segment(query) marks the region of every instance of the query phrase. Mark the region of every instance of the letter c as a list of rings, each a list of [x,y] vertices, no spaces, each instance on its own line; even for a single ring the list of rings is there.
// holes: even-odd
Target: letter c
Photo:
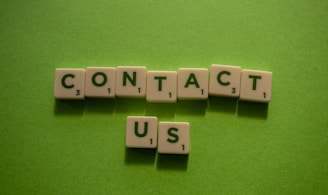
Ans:
[[[231,73],[227,71],[223,71],[219,73],[218,72],[217,79],[218,83],[224,86],[230,85],[230,84],[229,80],[228,82],[224,82],[221,80],[221,76],[224,74],[228,75],[228,77]]]
[[[75,78],[74,77],[76,76],[72,74],[67,74],[63,76],[61,80],[61,83],[64,88],[70,89],[74,87],[74,84],[68,85],[65,83],[67,77]]]

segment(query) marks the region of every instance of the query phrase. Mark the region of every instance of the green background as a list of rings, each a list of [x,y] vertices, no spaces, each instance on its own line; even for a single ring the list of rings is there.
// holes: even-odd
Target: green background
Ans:
[[[172,194],[328,194],[328,99],[327,95],[328,73],[328,1],[323,0],[223,1],[184,1],[180,0],[158,1],[145,0],[141,1],[89,1],[59,1],[39,0],[31,1],[5,0],[0,2],[0,131],[0,194],[148,194],[153,193]],[[181,67],[210,68],[210,64],[223,64],[240,66],[245,69],[273,71],[272,101],[269,105],[243,102],[234,99],[210,97],[208,101],[180,101],[175,104],[151,104],[142,99],[115,99],[111,100],[89,99],[82,101],[56,101],[53,96],[54,76],[55,68],[85,68],[89,66],[102,66],[137,65],[145,66],[150,70],[176,70]],[[153,150],[126,150],[124,146],[126,117],[130,115],[155,115],[162,121],[186,121],[191,123],[191,152],[189,157],[159,155]]]

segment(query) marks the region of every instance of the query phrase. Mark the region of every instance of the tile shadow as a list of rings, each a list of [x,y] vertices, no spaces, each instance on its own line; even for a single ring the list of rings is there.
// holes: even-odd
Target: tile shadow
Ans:
[[[116,106],[116,99],[109,99],[91,98],[87,98],[85,101],[85,110],[86,112],[104,114],[109,114],[114,112],[115,104]]]
[[[185,155],[169,154],[158,154],[157,157],[157,169],[160,170],[175,170],[186,171],[188,166],[188,161],[189,155]]]
[[[144,113],[145,109],[146,102],[145,98],[118,98],[116,99],[115,112],[128,114],[139,113]]]
[[[146,108],[145,115],[148,116],[156,116],[159,118],[166,118],[170,119],[174,118],[176,109],[176,103],[148,103],[146,104]]]
[[[136,164],[153,165],[155,162],[156,157],[156,153],[157,149],[153,149],[133,148],[125,148],[125,164],[127,165]]]
[[[198,115],[202,116],[205,115],[206,111],[207,104],[207,100],[178,100],[176,104],[176,113],[183,115]]]
[[[250,117],[254,118],[267,119],[268,115],[268,104],[266,103],[259,103],[242,101],[238,101],[238,116],[243,117]]]
[[[57,115],[83,115],[84,110],[85,102],[84,100],[60,100],[56,99],[54,105],[54,114]]]
[[[208,107],[209,111],[217,112],[221,112],[226,113],[235,114],[237,110],[237,98],[229,98],[223,97],[209,96],[208,103]]]

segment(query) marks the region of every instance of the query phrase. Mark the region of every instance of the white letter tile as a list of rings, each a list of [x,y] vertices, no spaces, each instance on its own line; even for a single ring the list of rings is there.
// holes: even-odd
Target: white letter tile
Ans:
[[[272,72],[254,70],[250,70],[244,69],[243,71],[242,69],[241,85],[240,100],[259,102],[266,103],[270,102],[271,98],[272,80]]]
[[[55,78],[54,93],[54,97],[57,99],[84,99],[84,94],[85,74],[85,69],[64,68],[57,68],[55,71]]]
[[[88,67],[86,70],[85,91],[85,96],[87,97],[102,98],[114,98],[115,96],[115,90],[116,72],[116,68],[106,67]]]
[[[199,100],[208,98],[208,70],[204,68],[180,68],[178,71],[178,99],[196,100],[199,99]]]
[[[210,73],[209,94],[214,96],[235,97],[239,97],[240,91],[240,86],[241,68],[237,66],[217,65],[212,65],[210,71]]]
[[[157,117],[149,116],[129,116],[127,117],[126,126],[126,147],[131,148],[156,148],[157,146],[157,133],[158,121]]]
[[[158,137],[158,152],[164,154],[189,154],[190,142],[190,124],[187,122],[160,122],[159,124]]]
[[[146,95],[146,87],[147,71],[146,67],[136,66],[118,66],[116,70],[116,96],[121,97],[145,97]]]
[[[172,103],[176,102],[177,98],[177,72],[173,71],[149,71],[147,74],[147,91],[146,98],[148,102],[159,102]]]

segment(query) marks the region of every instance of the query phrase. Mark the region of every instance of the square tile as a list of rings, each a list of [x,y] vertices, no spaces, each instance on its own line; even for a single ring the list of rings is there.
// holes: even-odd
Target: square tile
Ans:
[[[128,116],[126,122],[126,147],[131,148],[156,148],[157,146],[157,135],[158,121],[157,117],[151,116]]]
[[[85,77],[85,69],[65,68],[57,68],[55,71],[54,95],[55,99],[84,99]]]
[[[105,98],[114,98],[115,96],[115,90],[116,84],[115,86],[116,78],[116,68],[108,67],[88,67],[86,70],[85,91],[85,95],[86,97]]]
[[[210,71],[209,93],[209,94],[214,96],[233,97],[239,97],[240,91],[241,68],[237,66],[217,65],[212,65]]]
[[[148,102],[159,102],[172,103],[176,102],[177,98],[177,72],[175,71],[148,71],[147,74],[147,89],[146,98]]]
[[[251,70],[243,69],[242,72],[241,81],[241,85],[240,100],[258,102],[267,103],[271,101],[272,79],[272,72],[255,70]]]
[[[160,122],[159,124],[158,137],[158,151],[159,153],[168,154],[189,154],[190,142],[190,124],[187,122]]]
[[[132,97],[141,98],[146,96],[146,87],[147,71],[146,67],[140,66],[118,66],[116,70],[116,96],[121,97]]]
[[[204,68],[180,68],[178,71],[178,99],[191,99],[189,100],[197,99],[201,100],[202,99],[207,99],[208,97],[208,70]]]

